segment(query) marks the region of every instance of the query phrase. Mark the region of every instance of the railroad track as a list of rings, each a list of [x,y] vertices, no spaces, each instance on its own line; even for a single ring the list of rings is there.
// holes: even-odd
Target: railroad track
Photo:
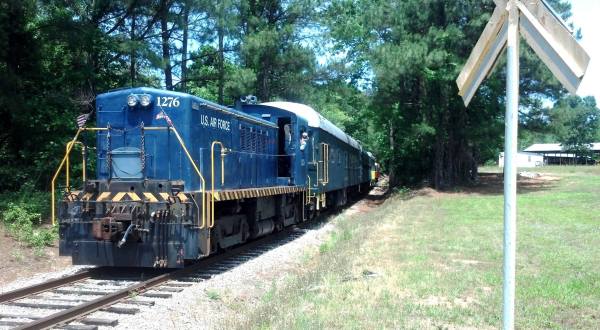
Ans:
[[[141,306],[152,306],[156,298],[168,298],[199,281],[203,281],[237,266],[276,247],[302,236],[307,230],[291,227],[279,233],[262,238],[207,258],[185,268],[170,271],[146,270],[143,274],[139,269],[127,270],[102,267],[85,270],[76,274],[19,289],[0,295],[0,328],[21,329],[42,329],[57,328],[79,330],[90,330],[118,325],[120,315],[138,313]],[[87,316],[100,310],[110,317],[93,317]]]

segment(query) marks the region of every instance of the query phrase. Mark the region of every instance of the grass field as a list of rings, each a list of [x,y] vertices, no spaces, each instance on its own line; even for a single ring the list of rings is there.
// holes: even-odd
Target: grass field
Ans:
[[[498,328],[501,324],[502,270],[502,181],[497,169],[482,169],[494,173],[482,174],[480,185],[444,193],[426,189],[393,196],[380,206],[366,213],[338,217],[333,220],[337,228],[327,242],[304,256],[304,267],[289,275],[281,284],[273,286],[255,307],[238,311],[248,316],[236,319],[235,327],[244,328],[469,328]],[[518,201],[518,240],[516,326],[520,328],[600,328],[600,167],[546,167],[542,169],[528,170],[545,173],[541,178],[521,180]]]

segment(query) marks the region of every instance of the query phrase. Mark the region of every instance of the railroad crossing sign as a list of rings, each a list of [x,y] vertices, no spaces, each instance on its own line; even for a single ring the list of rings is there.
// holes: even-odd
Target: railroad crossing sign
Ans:
[[[524,0],[515,2],[513,6],[517,8],[519,30],[527,42],[557,78],[569,92],[575,93],[582,79],[590,59],[588,55],[573,37],[569,28],[544,0]],[[459,76],[456,81],[465,105],[469,104],[477,89],[485,77],[490,73],[507,43],[508,31],[508,5],[513,1],[507,0],[494,0],[497,5],[492,15]]]
[[[519,32],[535,52],[568,91],[575,93],[586,71],[590,58],[583,48],[578,44],[569,28],[544,0],[494,0],[496,7],[491,17],[456,81],[466,107],[469,104],[482,81],[491,73],[503,49],[507,48],[507,86],[505,128],[504,187],[504,240],[503,289],[503,329],[514,329],[515,277],[516,233],[516,165],[519,93]]]

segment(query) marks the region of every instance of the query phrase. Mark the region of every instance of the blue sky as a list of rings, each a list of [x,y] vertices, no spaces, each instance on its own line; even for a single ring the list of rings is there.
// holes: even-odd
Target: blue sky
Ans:
[[[599,36],[600,30],[600,0],[571,0],[572,10],[572,16],[570,21],[573,22],[576,28],[581,28],[583,37],[580,42],[591,58],[586,74],[578,90],[577,95],[584,96],[592,95],[596,97],[596,101],[600,104],[600,40]]]

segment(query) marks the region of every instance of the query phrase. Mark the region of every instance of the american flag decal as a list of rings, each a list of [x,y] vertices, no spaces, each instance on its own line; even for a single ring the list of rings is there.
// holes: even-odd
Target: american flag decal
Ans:
[[[80,129],[81,128],[85,125],[91,114],[92,113],[87,113],[89,114],[82,114],[78,116],[76,120],[77,121],[77,125]]]
[[[173,124],[170,118],[164,111],[165,110],[161,110],[157,115],[155,119],[159,120],[160,119],[165,119],[167,122],[169,126],[173,127]]]

